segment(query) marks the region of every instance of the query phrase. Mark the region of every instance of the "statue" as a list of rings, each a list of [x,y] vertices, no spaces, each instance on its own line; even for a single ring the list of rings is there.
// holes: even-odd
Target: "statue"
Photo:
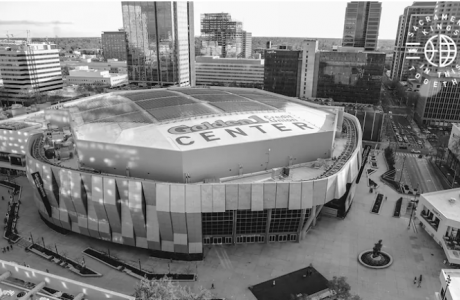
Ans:
[[[373,253],[372,257],[375,258],[379,256],[383,245],[382,244],[382,240],[378,240],[380,241],[374,245],[376,246],[373,247]]]

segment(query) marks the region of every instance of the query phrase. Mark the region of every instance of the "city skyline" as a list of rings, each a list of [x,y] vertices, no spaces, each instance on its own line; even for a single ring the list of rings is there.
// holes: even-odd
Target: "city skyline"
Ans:
[[[225,12],[231,14],[234,19],[244,23],[245,30],[251,32],[256,37],[292,37],[341,38],[343,34],[343,28],[346,6],[348,1],[299,1],[281,2],[262,2],[256,1],[244,2],[240,1],[232,2],[224,2],[194,1],[195,11],[195,36],[200,36],[200,14],[205,13],[214,13]],[[18,2],[4,1],[0,3],[0,24],[2,28],[0,35],[3,39],[9,33],[16,37],[26,37],[26,30],[30,31],[32,37],[100,37],[101,31],[112,31],[123,27],[120,1],[99,1],[91,2],[90,8],[87,1],[59,2],[38,2],[22,1]],[[404,12],[404,8],[411,5],[412,1],[382,1],[382,17],[379,35],[379,39],[395,39],[396,35],[399,15]],[[324,13],[313,13],[323,11],[332,5],[334,9]],[[100,21],[102,15],[109,15],[112,17]],[[318,24],[327,20],[328,26],[318,26]],[[265,16],[261,23],[260,13],[263,9]],[[60,12],[49,15],[51,11]],[[251,17],[255,15],[259,16],[257,18]]]

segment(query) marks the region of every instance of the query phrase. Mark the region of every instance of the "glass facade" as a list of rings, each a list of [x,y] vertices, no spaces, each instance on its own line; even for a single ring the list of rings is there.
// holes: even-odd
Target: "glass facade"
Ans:
[[[122,2],[123,22],[127,40],[127,60],[129,81],[151,85],[169,86],[174,85],[183,86],[194,85],[194,72],[193,68],[194,60],[193,2]]]
[[[124,31],[120,31],[116,32],[103,32],[101,36],[101,41],[102,45],[103,55],[105,59],[117,59],[121,61],[126,61],[126,36]]]
[[[320,52],[318,73],[317,92],[316,96],[320,98],[331,98],[337,102],[363,103],[374,104],[379,102],[382,78],[385,62],[385,54],[381,53],[361,52],[357,53],[343,52],[334,52]]]
[[[460,121],[460,87],[458,84],[459,79],[454,77],[448,78],[437,78],[437,74],[430,77],[424,75],[423,80],[428,80],[427,84],[421,83],[420,98],[415,108],[415,119],[420,123],[438,125],[446,125],[455,122],[455,123]]]
[[[201,14],[201,32],[202,44],[200,50],[201,55],[206,55],[219,56],[223,58],[232,58],[243,57],[247,58],[251,55],[252,39],[251,33],[243,31],[243,27],[242,22],[232,21],[230,14],[226,13],[218,13],[214,14]]]
[[[298,97],[301,74],[300,75],[302,60],[302,51],[280,50],[265,50],[265,56],[264,85],[264,90],[292,97]]]
[[[377,46],[379,28],[381,13],[381,3],[377,2],[350,2],[347,6],[345,18],[343,38],[342,45],[352,47],[363,47],[367,50],[375,50]]]

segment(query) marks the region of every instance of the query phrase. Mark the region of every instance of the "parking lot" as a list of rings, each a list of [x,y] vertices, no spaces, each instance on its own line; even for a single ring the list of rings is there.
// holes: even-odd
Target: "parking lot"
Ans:
[[[387,131],[391,142],[395,142],[397,145],[398,151],[417,153],[425,153],[426,151],[422,134],[415,131],[407,118],[403,116],[392,115],[390,120],[389,127]]]

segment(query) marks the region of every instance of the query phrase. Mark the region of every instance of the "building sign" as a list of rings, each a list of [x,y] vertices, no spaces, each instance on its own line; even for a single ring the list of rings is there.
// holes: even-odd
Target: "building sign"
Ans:
[[[457,53],[457,46],[452,36],[457,37],[460,35],[460,19],[456,20],[456,16],[450,16],[446,14],[442,14],[441,16],[435,15],[433,17],[429,16],[419,19],[416,25],[412,26],[412,32],[409,32],[408,37],[413,37],[420,32],[425,36],[431,36],[423,46],[418,42],[407,42],[406,45],[408,54],[405,58],[409,60],[416,60],[420,61],[418,68],[426,74],[433,72],[435,67],[439,78],[446,77],[441,81],[433,81],[433,87],[437,87],[446,86],[449,81],[454,85],[458,84],[457,79],[453,78],[449,80],[448,78],[455,74],[460,74],[460,64],[452,65],[456,61]],[[414,77],[419,80],[422,76],[421,72],[417,72]],[[430,84],[430,79],[423,79],[423,84]],[[447,23],[435,24],[436,21],[447,21]],[[414,65],[408,71],[417,70]],[[446,32],[442,35],[440,32]]]
[[[44,204],[49,217],[53,216],[52,215],[51,208],[46,192],[44,188],[43,183],[41,176],[39,172],[36,172],[31,174],[33,180],[40,196]]]
[[[172,140],[179,146],[184,149],[197,148],[208,146],[210,142],[215,142],[219,144],[234,144],[240,142],[262,140],[267,139],[282,138],[294,135],[299,135],[318,132],[320,128],[316,124],[322,125],[325,120],[323,119],[318,122],[314,122],[317,120],[311,119],[312,122],[306,120],[299,116],[287,113],[268,113],[257,115],[235,115],[223,116],[203,122],[199,119],[192,121],[187,121],[180,125],[166,128],[167,133],[172,136]]]

